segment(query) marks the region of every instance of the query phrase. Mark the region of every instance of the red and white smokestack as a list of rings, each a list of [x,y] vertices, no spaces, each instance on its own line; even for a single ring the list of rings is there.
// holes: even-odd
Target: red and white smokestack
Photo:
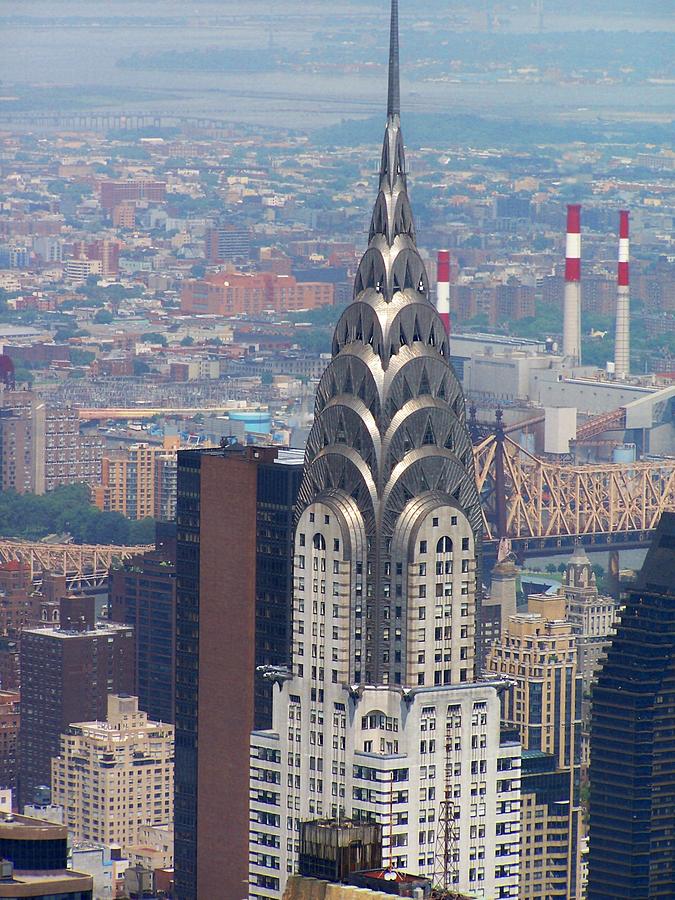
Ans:
[[[443,323],[446,334],[450,334],[450,253],[446,250],[442,250],[438,252],[437,263],[437,311]]]
[[[563,354],[567,357],[576,365],[581,362],[581,213],[581,206],[577,204],[567,206],[567,225],[565,275],[564,310],[563,339]]]
[[[615,374],[617,378],[624,378],[629,375],[630,365],[630,319],[629,252],[629,212],[623,209],[619,214],[619,245],[616,328],[615,339]]]

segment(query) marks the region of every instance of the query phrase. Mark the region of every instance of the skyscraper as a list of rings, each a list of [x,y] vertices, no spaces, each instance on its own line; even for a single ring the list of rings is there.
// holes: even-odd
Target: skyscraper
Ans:
[[[65,598],[61,601],[60,626],[23,630],[20,643],[21,711],[19,749],[19,794],[21,803],[31,803],[37,786],[51,784],[51,758],[58,753],[61,733],[73,722],[100,719],[106,715],[108,693],[134,693],[134,660],[133,629],[127,626],[94,623],[93,598]]]
[[[111,570],[109,577],[109,617],[111,621],[133,626],[135,642],[135,679],[140,708],[156,721],[173,723],[175,714],[176,567],[174,553],[158,546],[154,551],[133,557],[118,568]]]
[[[302,472],[301,455],[292,451],[234,445],[220,449],[181,451],[178,456],[177,534],[175,863],[178,894],[182,900],[223,896],[223,883],[242,887],[243,898],[248,869],[249,790],[248,781],[250,730],[271,725],[271,684],[256,675],[257,665],[288,666],[290,651],[290,607],[293,542],[293,511]]]
[[[637,581],[628,598],[593,692],[592,703],[590,780],[590,836],[588,900],[630,900],[675,897],[675,637],[675,513],[663,514]]]
[[[392,0],[388,108],[377,195],[366,249],[356,276],[353,301],[336,325],[331,361],[319,384],[298,502],[295,539],[292,673],[269,673],[279,686],[274,695],[273,729],[252,734],[250,898],[280,898],[288,874],[297,868],[300,822],[338,816],[382,825],[384,865],[434,875],[438,884],[495,898],[517,897],[520,788],[520,744],[500,736],[500,681],[475,683],[477,627],[479,613],[481,514],[462,390],[449,362],[448,336],[429,296],[427,275],[417,248],[407,185],[400,119],[398,1]]]

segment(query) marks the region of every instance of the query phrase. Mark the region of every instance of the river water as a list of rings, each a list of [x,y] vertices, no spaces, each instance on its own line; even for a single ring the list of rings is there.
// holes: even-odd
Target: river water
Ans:
[[[89,108],[133,112],[156,112],[212,116],[238,122],[309,128],[382,111],[384,66],[378,64],[350,72],[296,70],[265,73],[171,72],[122,68],[117,63],[132,54],[230,47],[265,55],[271,45],[288,60],[302,62],[310,51],[317,56],[317,40],[329,42],[333,49],[351,33],[359,51],[363,43],[364,61],[385,59],[387,0],[346,1],[337,6],[330,0],[262,0],[178,3],[174,0],[92,3],[79,0],[0,2],[0,113],[13,109],[12,87],[29,88],[43,106],[69,108],[59,91],[76,90]],[[402,97],[404,108],[437,113],[449,111],[537,117],[564,116],[590,119],[603,109],[618,117],[629,117],[637,111],[666,118],[673,106],[673,85],[569,85],[518,82],[450,83],[407,82],[404,65]],[[402,19],[403,57],[433,52],[434,23],[423,19],[424,6],[415,4],[413,17],[405,12]],[[615,19],[611,27],[627,30],[675,30],[675,17]],[[546,26],[550,31],[609,27],[606,18],[589,16],[574,20],[547,14]],[[536,26],[532,15],[514,15],[500,26],[504,30],[531,32]]]

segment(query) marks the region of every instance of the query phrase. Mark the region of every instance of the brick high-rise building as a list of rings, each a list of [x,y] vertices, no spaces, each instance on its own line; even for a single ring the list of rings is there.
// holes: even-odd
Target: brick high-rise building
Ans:
[[[487,671],[508,679],[512,685],[511,690],[503,695],[503,720],[507,726],[517,728],[521,734],[524,748],[552,753],[559,767],[570,767],[575,761],[575,745],[580,741],[579,724],[581,681],[578,670],[576,640],[572,625],[565,617],[565,597],[537,595],[529,598],[527,612],[520,612],[511,617],[505,634],[492,645],[487,661]]]
[[[236,260],[249,260],[251,252],[251,233],[249,229],[233,225],[221,224],[208,229],[205,238],[205,255],[209,264],[213,265],[224,262],[230,262]]]
[[[82,482],[94,487],[100,480],[103,443],[99,437],[81,434],[79,418],[75,409],[47,405],[37,394],[28,390],[7,390],[1,394],[0,428],[1,489],[42,494],[61,485]]]
[[[133,625],[135,638],[136,691],[140,708],[156,721],[174,723],[175,712],[176,581],[175,554],[163,548],[129,559],[121,567],[111,570],[109,577],[109,619],[115,623]]]
[[[47,406],[45,422],[45,490],[50,491],[61,485],[84,483],[92,487],[100,482],[101,472],[101,461],[103,453],[104,443],[99,436],[81,433],[79,416],[76,409]]]
[[[134,635],[131,626],[95,623],[93,598],[62,598],[60,608],[60,626],[23,630],[20,644],[21,690],[21,714],[19,765],[19,797],[21,803],[30,802],[38,785],[49,785],[51,776],[51,758],[58,752],[60,735],[72,722],[102,719],[106,714],[108,693],[134,693]]]
[[[101,484],[95,492],[95,501],[102,510],[119,512],[131,519],[138,520],[155,516],[155,489],[156,485],[155,460],[159,448],[143,444],[137,444],[130,447],[109,451],[103,455],[101,469]]]
[[[20,722],[20,694],[16,691],[0,690],[0,788],[11,788],[15,794],[18,782],[18,741]]]
[[[8,691],[15,691],[19,690],[20,684],[20,656],[19,639],[12,637],[0,635],[0,689]]]
[[[150,517],[163,521],[174,521],[176,512],[177,446],[169,446],[169,441],[165,447],[153,446],[143,443],[104,452],[102,456],[100,479],[93,492],[94,503],[102,510],[119,512],[131,519]]]
[[[39,598],[35,591],[30,574],[30,568],[27,564],[14,560],[0,564],[0,633],[7,635],[16,636],[25,626],[37,624],[39,618]]]
[[[103,238],[90,242],[78,241],[73,244],[73,256],[77,259],[85,259],[100,262],[100,274],[104,276],[115,276],[119,274],[119,263],[120,243],[116,240],[112,240],[108,238]]]
[[[89,841],[107,846],[118,845],[125,849],[136,844],[143,826],[169,824],[173,821],[173,763],[174,743],[173,726],[152,721],[145,712],[138,710],[138,697],[112,694],[107,697],[107,713],[103,720],[73,723],[61,734],[59,753],[52,760],[52,802],[64,807],[66,823],[75,841]]]
[[[1,398],[0,421],[0,490],[13,490],[19,493],[33,493],[42,494],[45,490],[45,464],[46,410],[44,402],[29,391],[4,391]]]
[[[163,202],[166,198],[166,182],[139,180],[116,182],[109,181],[102,182],[100,186],[100,200],[102,208],[111,212],[115,207],[125,202],[147,201],[153,203]]]
[[[298,282],[293,276],[277,275],[271,272],[248,274],[221,272],[198,280],[190,280],[183,282],[181,297],[181,310],[185,313],[231,316],[238,315],[256,315],[268,310],[283,312],[314,308],[334,304],[334,284],[318,282]]]
[[[287,666],[290,658],[293,511],[302,471],[302,456],[292,451],[236,446],[229,449],[180,451],[178,465],[176,758],[175,853],[178,893],[182,900],[222,896],[222,883],[245,886],[248,868],[249,791],[247,777],[251,729],[271,725],[271,685],[255,675],[257,665]]]

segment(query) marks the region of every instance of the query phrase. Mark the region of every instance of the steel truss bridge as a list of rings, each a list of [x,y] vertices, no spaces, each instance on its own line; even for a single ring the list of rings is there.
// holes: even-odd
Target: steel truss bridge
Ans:
[[[506,434],[498,417],[495,433],[484,438],[474,446],[476,476],[482,499],[486,552],[491,556],[500,538],[509,537],[515,552],[525,555],[542,555],[564,552],[580,540],[588,550],[605,550],[628,549],[647,546],[662,513],[675,510],[675,459],[631,463],[582,465],[549,461],[526,451]]]
[[[533,455],[510,438],[498,419],[494,433],[482,438],[474,447],[476,477],[482,500],[485,550],[487,557],[495,556],[500,538],[509,537],[515,552],[522,556],[566,553],[579,539],[589,551],[646,548],[662,513],[675,510],[675,459],[632,463],[580,465],[550,461]],[[153,546],[82,545],[0,540],[0,564],[15,560],[28,564],[32,581],[39,583],[44,572],[65,575],[69,588],[90,589],[105,585],[110,568],[134,556],[152,550]]]
[[[13,127],[82,131],[139,130],[146,128],[185,128],[202,131],[230,132],[233,126],[231,121],[215,117],[204,117],[156,112],[132,112],[128,113],[91,111],[89,112],[77,112],[33,113],[29,112],[3,113],[0,117],[0,128]]]
[[[0,540],[0,563],[16,561],[29,565],[31,578],[36,584],[40,582],[45,571],[66,577],[68,587],[72,589],[92,589],[105,585],[109,570],[112,566],[136,555],[152,550],[153,546],[123,546],[34,543],[29,542]]]

